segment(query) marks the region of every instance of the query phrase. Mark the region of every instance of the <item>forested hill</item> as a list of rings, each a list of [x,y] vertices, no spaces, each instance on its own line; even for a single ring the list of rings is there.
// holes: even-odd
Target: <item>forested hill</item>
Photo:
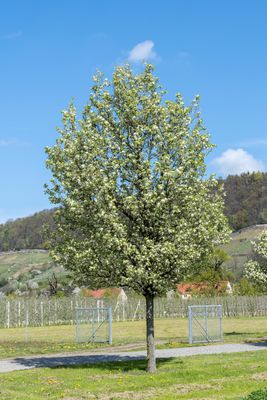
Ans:
[[[44,225],[48,226],[50,230],[54,230],[55,227],[53,218],[54,210],[53,209],[49,210],[45,210],[28,217],[11,220],[5,223],[0,225],[0,252],[11,250],[34,249],[46,249],[46,239],[44,233]]]
[[[257,173],[247,173],[239,175],[230,175],[223,181],[226,194],[225,203],[225,212],[233,229],[236,230],[253,225],[260,224],[267,224],[267,173],[255,172]]]
[[[267,223],[267,173],[248,173],[240,175],[229,175],[226,179],[221,181],[224,185],[226,194],[225,203],[225,212],[233,229],[236,230],[253,225]],[[43,232],[43,225],[47,224],[52,231],[54,228],[53,216],[54,210],[46,210],[37,213],[31,216],[10,221],[4,224],[0,225],[0,251],[28,249],[42,249],[46,248],[46,241]]]

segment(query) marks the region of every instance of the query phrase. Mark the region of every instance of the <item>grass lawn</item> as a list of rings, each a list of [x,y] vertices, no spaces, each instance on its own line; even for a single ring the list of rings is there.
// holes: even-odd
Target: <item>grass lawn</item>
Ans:
[[[68,352],[78,350],[99,349],[104,345],[92,344],[75,343],[75,326],[68,325],[64,326],[55,326],[31,328],[20,328],[0,329],[0,358],[13,357],[21,355],[42,354],[56,352]],[[224,339],[225,342],[242,342],[252,340],[259,340],[267,338],[267,318],[263,317],[257,317],[253,318],[234,318],[224,319],[223,323]],[[157,347],[175,347],[184,346],[187,341],[187,319],[158,319],[155,324],[156,338],[159,342]],[[139,349],[145,346],[145,321],[113,322],[113,330],[114,346],[125,345],[130,345]],[[104,344],[105,348],[108,345]]]
[[[128,399],[140,400],[147,399],[159,399],[164,400],[181,399],[215,400],[240,399],[250,392],[267,386],[267,350],[257,352],[228,354],[222,355],[196,356],[179,359],[159,360],[157,374],[150,375],[145,372],[146,365],[145,361],[122,362],[84,366],[48,368],[42,368],[33,370],[14,372],[0,375],[0,392],[1,400],[14,400],[55,399],[68,400],[99,399],[105,400]]]

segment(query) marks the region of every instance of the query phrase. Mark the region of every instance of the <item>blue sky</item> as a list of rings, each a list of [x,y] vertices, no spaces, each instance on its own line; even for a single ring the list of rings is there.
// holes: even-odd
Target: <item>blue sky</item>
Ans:
[[[209,171],[222,175],[250,170],[267,170],[267,125],[265,121],[267,113],[267,40],[267,1],[252,1],[164,0],[129,1],[125,0],[104,0],[100,1],[78,0],[15,1],[1,2],[0,25],[0,107],[1,113],[0,136],[0,173],[1,185],[0,208],[0,221],[27,215],[51,206],[43,191],[43,184],[50,179],[44,165],[44,147],[53,144],[57,136],[55,127],[60,125],[60,111],[66,107],[72,98],[79,109],[86,103],[92,75],[98,67],[109,77],[115,66],[129,59],[137,66],[142,57],[156,64],[156,72],[171,97],[179,90],[188,103],[195,94],[200,94],[204,121],[217,147],[208,160]]]

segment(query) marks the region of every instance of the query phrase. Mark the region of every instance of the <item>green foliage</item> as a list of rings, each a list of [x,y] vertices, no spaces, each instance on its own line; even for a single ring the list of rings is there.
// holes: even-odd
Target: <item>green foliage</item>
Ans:
[[[233,278],[233,274],[229,271],[224,268],[221,268],[218,272],[209,266],[204,269],[198,274],[194,275],[191,277],[190,281],[201,282],[208,282],[212,284],[215,284],[221,281],[232,280]]]
[[[213,253],[210,254],[209,258],[210,262],[209,262],[214,269],[216,271],[220,273],[222,265],[230,259],[230,257],[226,252],[226,251],[220,248],[216,247],[213,252]],[[222,278],[223,280],[223,277]]]
[[[200,116],[197,97],[190,106],[185,106],[181,95],[177,94],[174,101],[164,101],[162,88],[153,74],[153,66],[147,65],[142,73],[136,76],[128,65],[115,69],[111,82],[98,73],[95,77],[89,100],[79,120],[74,104],[63,112],[63,128],[59,130],[60,136],[54,146],[47,149],[47,166],[52,172],[51,186],[46,188],[51,201],[60,208],[56,211],[57,231],[54,237],[61,238],[60,242],[53,244],[51,254],[55,261],[72,271],[77,280],[89,286],[127,286],[144,295],[162,295],[196,266],[198,261],[213,251],[214,247],[228,239],[228,230],[226,220],[223,214],[223,196],[214,177],[206,178],[205,157],[213,148]]]
[[[234,290],[233,290],[235,295],[246,296],[256,295],[258,293],[257,289],[248,279],[244,278],[241,278],[239,282],[234,285]]]
[[[234,278],[234,274],[222,265],[230,259],[229,255],[222,249],[217,247],[208,256],[201,260],[196,270],[187,280],[194,282],[198,282],[209,283],[207,290],[203,290],[203,295],[214,295],[218,294],[218,289],[217,291],[214,284],[227,280],[232,281]]]
[[[267,223],[267,173],[261,172],[255,172],[251,173],[244,173],[240,175],[230,175],[225,180],[221,180],[224,186],[226,192],[225,207],[225,212],[233,229],[236,230],[249,226],[257,224],[262,224]]]
[[[65,296],[65,292],[62,290],[58,290],[56,294],[55,295],[56,298],[64,298]]]
[[[254,391],[250,394],[244,398],[242,399],[245,400],[266,400],[267,398],[267,387],[256,391]]]

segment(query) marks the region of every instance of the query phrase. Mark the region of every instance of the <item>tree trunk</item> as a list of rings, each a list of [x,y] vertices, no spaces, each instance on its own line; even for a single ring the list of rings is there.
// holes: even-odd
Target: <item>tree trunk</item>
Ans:
[[[147,346],[147,357],[148,363],[147,368],[148,372],[152,373],[156,371],[156,361],[155,352],[154,331],[154,296],[150,294],[146,295],[146,324]]]

